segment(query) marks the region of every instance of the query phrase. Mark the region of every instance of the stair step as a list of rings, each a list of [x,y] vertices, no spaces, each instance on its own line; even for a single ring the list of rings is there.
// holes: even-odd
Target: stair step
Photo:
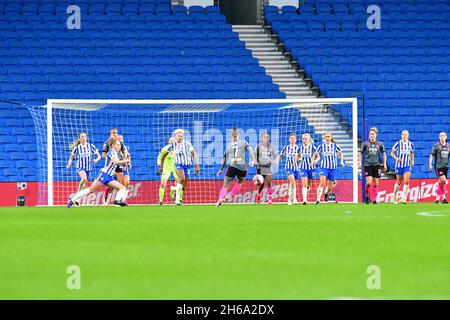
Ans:
[[[246,38],[265,39],[271,39],[271,37],[266,33],[237,33],[239,34],[239,38]]]
[[[270,61],[264,60],[259,60],[261,65],[268,65],[266,66],[275,65],[282,65],[289,66],[290,68],[290,63],[288,61],[284,60],[283,60],[277,59],[279,60],[268,60]]]
[[[306,84],[305,82],[300,80],[297,78],[292,78],[299,80],[295,82],[289,82],[285,80],[282,80],[276,79],[272,77],[272,80],[280,84],[281,86],[288,87],[306,86]]]

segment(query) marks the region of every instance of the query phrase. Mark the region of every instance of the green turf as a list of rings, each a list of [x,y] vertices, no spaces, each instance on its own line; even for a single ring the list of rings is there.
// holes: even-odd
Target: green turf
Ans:
[[[388,299],[418,298],[431,299],[450,299],[450,206],[430,204],[392,205],[379,205],[323,204],[319,206],[224,206],[218,209],[212,206],[116,207],[63,208],[0,208],[0,299],[90,299],[95,298],[118,299],[329,299],[342,297]],[[81,290],[67,290],[66,285],[66,267],[77,264],[81,269]],[[369,265],[378,265],[381,270],[381,290],[369,290],[366,285],[368,275],[366,271]],[[442,216],[419,216],[417,212],[431,212]]]

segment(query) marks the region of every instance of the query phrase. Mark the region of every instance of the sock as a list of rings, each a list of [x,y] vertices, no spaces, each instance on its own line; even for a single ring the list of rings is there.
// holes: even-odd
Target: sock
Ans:
[[[258,194],[260,194],[261,195],[264,188],[264,184],[261,184],[258,188]]]
[[[409,186],[408,184],[404,184],[403,191],[403,195],[402,200],[406,200],[407,198],[407,194]]]
[[[181,202],[181,198],[180,196],[182,189],[182,184],[178,183],[177,183],[176,187],[175,191],[176,189],[176,194],[175,201],[176,203],[180,203]]]
[[[292,198],[293,200],[296,199],[296,184],[294,183],[290,185],[290,186],[292,193]]]
[[[442,197],[443,195],[443,199],[446,199],[446,182],[440,182],[439,185],[440,189],[440,193]]]
[[[271,187],[269,187],[267,193],[268,191],[268,199],[271,200],[272,200],[273,188]]]
[[[441,188],[440,181],[437,189],[436,192],[436,200],[439,201],[440,201],[442,191],[441,193]]]
[[[125,199],[126,194],[126,190],[127,189],[123,188],[119,190],[116,195],[115,200],[117,201],[121,201],[122,203]]]
[[[109,194],[111,190],[111,189],[107,187],[105,192],[104,195],[104,200],[107,201],[108,199]]]
[[[165,189],[164,187],[160,187],[159,190],[159,201],[162,202],[163,200]]]
[[[323,189],[323,187],[319,186],[317,190],[317,201],[320,201],[322,195]]]
[[[237,183],[236,183],[231,191],[230,196],[232,197],[239,192],[240,188],[241,188],[241,184]]]
[[[366,199],[367,198],[371,199],[371,186],[370,184],[366,184],[365,191],[366,195]]]
[[[87,189],[84,189],[76,193],[70,200],[72,200],[74,202],[83,197],[84,196],[88,195],[90,193],[90,189],[89,188],[85,188]]]
[[[184,192],[184,188],[181,188],[180,193],[180,201],[184,200],[183,199]]]
[[[398,191],[400,187],[401,186],[397,183],[395,183],[394,190],[394,196],[396,197],[398,193]]]
[[[378,190],[378,186],[373,186],[372,189],[372,194],[371,192],[372,197],[372,201],[377,201]]]
[[[86,181],[85,180],[82,180],[79,182],[78,191],[80,191],[84,189],[86,185]]]
[[[302,187],[302,192],[303,202],[307,202],[307,200],[308,188],[306,187]]]
[[[227,192],[227,188],[223,187],[220,189],[219,198],[219,200],[223,200]]]

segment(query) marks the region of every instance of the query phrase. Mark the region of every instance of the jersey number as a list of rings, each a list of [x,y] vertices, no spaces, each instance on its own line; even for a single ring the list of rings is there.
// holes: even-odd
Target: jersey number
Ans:
[[[234,154],[234,158],[235,160],[238,156],[238,146],[233,146]]]

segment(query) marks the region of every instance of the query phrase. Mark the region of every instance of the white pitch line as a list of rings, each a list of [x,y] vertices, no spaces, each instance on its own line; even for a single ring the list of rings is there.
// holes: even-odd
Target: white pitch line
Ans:
[[[418,217],[419,216],[432,217],[444,217],[448,215],[445,214],[437,214],[435,213],[443,212],[445,211],[435,211],[433,212],[417,212]]]

